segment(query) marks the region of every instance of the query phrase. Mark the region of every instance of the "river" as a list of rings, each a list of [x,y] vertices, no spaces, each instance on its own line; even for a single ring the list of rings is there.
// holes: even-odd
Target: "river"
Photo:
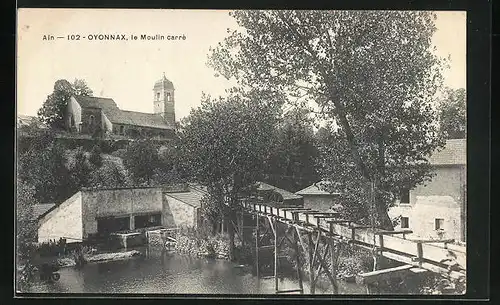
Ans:
[[[53,283],[37,281],[32,285],[30,292],[39,293],[99,293],[103,294],[114,293],[165,294],[275,294],[275,284],[274,279],[258,279],[248,270],[228,261],[195,258],[145,247],[137,249],[145,255],[138,257],[120,261],[97,263],[89,263],[83,269],[67,268],[62,268],[59,272],[61,276],[59,281]],[[346,283],[339,280],[339,294],[362,294],[366,293],[365,289],[353,283]],[[298,289],[298,281],[291,278],[282,278],[279,283],[279,290]],[[316,287],[316,294],[330,294],[332,289]],[[304,293],[309,293],[309,285],[307,280],[304,284]]]

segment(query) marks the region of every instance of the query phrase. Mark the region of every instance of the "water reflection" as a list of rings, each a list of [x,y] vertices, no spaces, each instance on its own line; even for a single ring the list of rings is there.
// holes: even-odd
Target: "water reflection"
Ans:
[[[235,264],[225,261],[193,258],[188,256],[175,254],[157,249],[144,248],[138,249],[146,255],[128,260],[89,264],[80,270],[72,268],[64,268],[60,270],[61,277],[58,282],[52,283],[36,282],[30,292],[47,293],[150,293],[173,294],[274,294],[274,279],[259,279],[241,268],[236,268]],[[365,294],[364,288],[348,283],[339,283],[340,293],[355,294]],[[284,277],[279,283],[280,289],[298,289],[298,281]],[[327,294],[332,293],[327,289],[316,287],[316,294]],[[305,293],[309,293],[308,283],[304,282]]]

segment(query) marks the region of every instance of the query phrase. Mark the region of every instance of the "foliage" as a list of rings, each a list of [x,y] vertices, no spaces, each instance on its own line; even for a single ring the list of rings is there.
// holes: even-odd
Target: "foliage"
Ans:
[[[330,123],[331,139],[323,145],[322,177],[337,183],[336,187],[348,196],[347,204],[363,205],[367,198],[366,189],[372,181],[375,185],[374,208],[371,214],[375,216],[376,226],[393,229],[386,209],[401,188],[412,187],[430,176],[427,158],[432,151],[443,144],[437,133],[437,128],[434,123],[436,115],[431,106],[431,102],[442,80],[441,73],[445,63],[431,51],[431,38],[435,30],[435,13],[424,11],[254,11],[244,10],[231,13],[244,31],[235,31],[212,51],[209,62],[218,72],[228,78],[234,77],[242,87],[270,91],[293,98],[317,103],[320,114]]]
[[[146,184],[150,185],[156,183],[162,183],[168,180],[168,175],[172,168],[173,167],[172,162],[167,154],[159,154],[159,145],[153,141],[149,140],[138,140],[130,143],[127,147],[123,157],[123,164],[136,184]]]
[[[94,145],[92,148],[91,153],[90,151],[89,161],[92,165],[98,168],[102,166],[103,164],[102,151],[100,146],[98,145]]]
[[[124,168],[120,166],[116,163],[111,161],[103,162],[103,165],[96,170],[91,173],[89,183],[92,187],[103,188],[111,188],[124,187],[129,186],[130,182]]]
[[[439,105],[439,114],[440,130],[445,138],[450,139],[462,139],[466,137],[466,92],[463,88],[454,90],[448,88],[446,91],[446,97]]]
[[[38,201],[43,203],[58,202],[66,199],[74,193],[75,189],[70,171],[66,166],[65,152],[64,147],[57,143],[49,136],[43,136],[40,138],[35,138],[30,148],[23,153],[19,154],[18,163],[18,181],[21,180],[34,187],[34,196]]]
[[[86,187],[90,186],[90,174],[94,171],[95,167],[90,163],[84,150],[80,146],[76,151],[73,157],[73,161],[70,170],[72,176],[72,180],[75,186],[82,187]]]
[[[233,92],[226,98],[212,99],[208,96],[204,96],[200,107],[192,110],[189,116],[182,121],[178,133],[178,142],[176,146],[178,151],[180,169],[184,176],[189,176],[191,180],[207,187],[209,192],[215,200],[204,202],[218,204],[212,208],[217,209],[222,205],[227,207],[224,217],[235,220],[234,208],[238,202],[238,196],[248,185],[253,183],[262,175],[264,168],[264,162],[268,157],[274,128],[278,111],[268,99],[269,95],[264,94],[257,96],[251,93],[244,95],[239,92]],[[234,242],[234,228],[229,224],[231,243],[231,258],[233,258]],[[223,200],[223,203],[217,203],[217,200]],[[205,209],[210,208],[205,203]]]
[[[16,195],[17,209],[16,207],[17,215],[16,227],[18,254],[21,258],[29,258],[30,256],[28,244],[33,241],[34,241],[36,229],[35,224],[33,221],[34,216],[33,211],[34,205],[38,203],[34,196],[35,192],[34,188],[22,180],[19,180],[16,185],[17,197]]]
[[[62,79],[55,82],[53,91],[47,98],[43,105],[38,111],[38,116],[41,120],[43,122],[53,129],[64,129],[65,125],[64,116],[67,104],[71,96],[78,95],[91,96],[93,93],[84,80],[79,79],[75,79],[74,83],[72,84],[66,80]]]
[[[266,162],[266,168],[264,181],[272,185],[294,192],[298,191],[321,179],[316,170],[316,163],[318,155],[318,151],[315,144],[313,134],[312,123],[308,115],[308,109],[304,108],[293,109],[284,115],[283,121],[277,127],[275,133],[275,138],[270,148],[271,154],[270,158]]]
[[[24,268],[16,273],[17,283],[20,291],[25,291],[32,281],[33,280],[32,263],[34,252],[34,250],[31,244],[36,239],[36,224],[34,221],[33,208],[37,201],[34,196],[34,188],[22,180],[18,180],[16,187],[16,246],[17,266],[24,265]]]

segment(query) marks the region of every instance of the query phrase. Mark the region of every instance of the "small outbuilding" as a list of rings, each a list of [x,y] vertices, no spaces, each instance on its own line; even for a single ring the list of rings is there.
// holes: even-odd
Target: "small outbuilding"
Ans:
[[[73,242],[80,242],[93,237],[104,236],[111,233],[159,226],[169,228],[183,226],[194,227],[198,225],[201,202],[204,192],[186,185],[176,188],[149,187],[100,189],[84,188],[68,199],[51,207],[38,218],[38,242],[45,242],[62,238],[66,239],[68,243]]]
[[[339,204],[338,199],[341,194],[336,192],[332,193],[325,191],[320,187],[323,181],[319,181],[295,193],[295,194],[303,197],[304,207],[314,209],[320,211],[328,211],[334,209]]]

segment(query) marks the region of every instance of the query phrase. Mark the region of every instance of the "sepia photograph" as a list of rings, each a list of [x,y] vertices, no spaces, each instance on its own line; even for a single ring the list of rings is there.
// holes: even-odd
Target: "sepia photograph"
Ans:
[[[290,295],[462,295],[466,293],[467,247],[467,11],[383,10],[233,10],[21,8],[17,10],[16,83],[16,110],[15,295],[33,295],[112,294],[285,296]]]

